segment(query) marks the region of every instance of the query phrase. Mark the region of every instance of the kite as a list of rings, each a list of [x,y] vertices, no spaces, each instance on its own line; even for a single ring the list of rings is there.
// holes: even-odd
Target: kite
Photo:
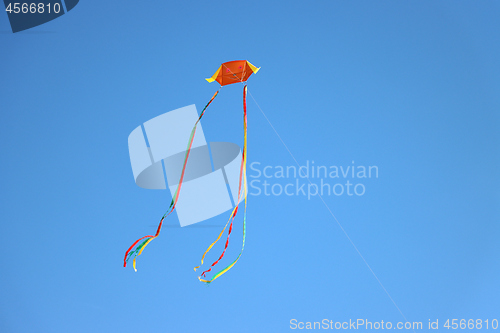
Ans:
[[[174,210],[179,197],[187,163],[190,153],[196,131],[197,125],[205,113],[205,111],[219,93],[222,87],[230,84],[239,83],[244,83],[243,92],[243,119],[244,141],[239,181],[238,196],[235,207],[231,213],[227,222],[215,241],[210,245],[202,256],[200,265],[194,268],[195,271],[202,266],[206,255],[210,250],[220,239],[229,224],[227,237],[224,249],[222,253],[214,263],[198,277],[200,281],[209,284],[231,269],[239,259],[244,249],[246,232],[247,185],[246,180],[247,138],[247,114],[246,103],[247,87],[246,82],[251,75],[258,72],[260,68],[256,67],[246,60],[239,60],[224,63],[219,67],[212,77],[205,79],[210,83],[215,81],[219,83],[220,87],[214,94],[202,111],[192,130],[189,138],[179,183],[177,188],[174,194],[170,205],[166,212],[161,218],[155,235],[147,235],[135,241],[125,253],[124,262],[124,268],[133,256],[133,267],[136,272],[136,259],[151,241],[159,236],[164,219],[171,214]],[[228,246],[234,220],[238,211],[241,195],[243,195],[244,201],[243,226],[243,238],[241,251],[235,260],[225,268],[218,272],[210,279],[205,277],[212,269],[224,256]]]

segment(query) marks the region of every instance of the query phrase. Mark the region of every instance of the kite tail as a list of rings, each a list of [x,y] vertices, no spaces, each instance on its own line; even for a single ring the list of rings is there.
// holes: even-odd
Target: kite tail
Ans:
[[[205,277],[205,274],[211,271],[213,266],[214,266],[223,258],[228,246],[229,240],[230,235],[231,235],[234,218],[235,215],[234,214],[231,218],[231,223],[229,227],[227,238],[225,245],[225,247],[222,253],[218,259],[213,263],[209,269],[204,271],[201,275],[201,276]],[[220,237],[219,237],[216,242],[212,243],[214,244],[217,242]],[[223,229],[222,233],[224,231]]]
[[[198,276],[199,280],[208,284],[212,282],[232,268],[236,263],[239,259],[244,249],[246,234],[246,219],[247,197],[246,167],[247,147],[247,116],[246,101],[247,87],[245,84],[243,92],[244,123],[244,143],[243,150],[241,167],[240,172],[240,186],[238,192],[238,201],[235,207],[238,207],[242,180],[243,175],[244,198],[245,204],[244,208],[243,223],[243,236],[242,247],[240,252],[237,258],[232,263],[222,270],[213,276],[211,280],[205,280]],[[218,263],[221,258],[223,257],[227,247],[230,233],[231,233],[232,221],[230,228],[228,232],[228,237],[226,242],[226,246],[222,254],[217,261],[212,264],[212,266]],[[234,219],[237,209],[235,208],[231,218]],[[218,239],[212,244],[206,252],[217,242],[221,235],[219,235]],[[202,274],[204,276],[205,273],[211,271],[211,266],[210,269],[206,271]],[[220,233],[224,232],[224,230]]]
[[[203,255],[201,262],[203,265],[203,260],[205,256],[213,246],[217,243],[227,226],[227,223],[231,222],[228,232],[224,250],[218,259],[212,264],[210,268],[202,273],[201,276],[205,276],[206,273],[210,272],[213,266],[214,266],[223,258],[228,246],[229,240],[232,230],[233,222],[238,210],[240,200],[241,196],[241,189],[242,179],[244,167],[244,157],[242,154],[242,160],[240,170],[239,186],[238,191],[238,196],[237,203],[234,208],[226,225],[214,243],[212,243]],[[201,266],[197,266],[195,270],[198,268]],[[243,154],[246,152],[244,150]]]
[[[198,266],[194,267],[194,271],[195,271],[203,265],[205,256],[216,243],[217,243],[224,232],[226,228],[230,221],[231,221],[231,225],[233,219],[236,214],[238,206],[236,206],[233,210],[226,224],[223,229],[220,233],[215,241],[209,246],[205,252],[202,257],[200,266]]]
[[[162,226],[164,219],[174,211],[178,199],[184,176],[187,163],[194,138],[196,131],[197,126],[199,122],[203,116],[205,112],[208,107],[218,94],[220,90],[220,88],[212,97],[206,105],[202,111],[200,115],[193,128],[189,138],[182,170],[180,179],[177,188],[170,205],[166,213],[162,217],[158,226],[156,234],[154,236],[152,235],[145,236],[135,241],[129,248],[125,253],[124,262],[124,267],[126,267],[127,263],[131,257],[135,254],[133,261],[133,267],[136,272],[136,260],[137,256],[141,255],[145,247],[154,239],[159,236]],[[141,240],[145,240],[138,245],[137,245]],[[136,247],[132,252],[135,245]]]

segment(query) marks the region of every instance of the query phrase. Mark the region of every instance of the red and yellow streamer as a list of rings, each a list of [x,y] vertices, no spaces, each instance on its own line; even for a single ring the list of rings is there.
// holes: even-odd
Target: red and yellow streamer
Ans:
[[[232,212],[228,221],[215,241],[208,248],[203,255],[201,261],[201,265],[194,268],[195,272],[203,263],[205,256],[210,250],[219,240],[226,228],[229,221],[231,221],[224,250],[218,259],[211,265],[209,269],[205,271],[199,276],[199,280],[208,284],[212,282],[227,272],[234,266],[241,256],[244,249],[246,232],[246,219],[247,197],[246,167],[247,151],[247,114],[246,103],[247,87],[245,84],[243,91],[244,129],[244,141],[241,166],[240,169],[240,175],[238,195],[238,200],[236,205]],[[231,234],[233,222],[237,212],[240,199],[242,182],[243,184],[243,191],[245,206],[244,205],[243,226],[243,239],[241,251],[237,257],[232,263],[208,280],[201,277],[201,276],[205,277],[205,274],[211,271],[212,267],[216,265],[223,257],[228,246],[230,234]]]
[[[220,88],[212,97],[202,111],[191,132],[187,148],[183,166],[179,183],[168,210],[162,217],[161,219],[155,235],[151,235],[145,236],[135,241],[129,248],[125,253],[124,262],[124,267],[126,267],[127,263],[131,257],[135,254],[133,261],[133,267],[136,272],[136,260],[137,256],[141,255],[145,247],[154,239],[159,236],[161,229],[163,221],[166,217],[172,213],[178,200],[184,176],[187,163],[194,138],[196,131],[197,126],[199,122],[203,116],[207,108],[219,93]],[[141,240],[145,240],[138,245],[137,245]],[[135,248],[132,252],[132,250],[135,246]]]

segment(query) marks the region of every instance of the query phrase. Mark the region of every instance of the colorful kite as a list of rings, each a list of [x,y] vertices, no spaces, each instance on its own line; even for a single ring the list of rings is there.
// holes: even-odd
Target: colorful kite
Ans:
[[[238,199],[234,208],[225,226],[216,239],[208,248],[202,256],[201,265],[194,268],[195,271],[203,264],[205,256],[210,250],[219,240],[229,224],[228,234],[223,252],[217,260],[206,270],[198,277],[201,282],[210,283],[231,269],[239,259],[243,251],[245,243],[246,223],[247,190],[246,179],[247,125],[247,118],[246,101],[247,87],[245,83],[243,90],[244,132],[244,142],[240,172],[238,195]],[[133,267],[136,272],[136,258],[140,255],[149,242],[159,236],[164,219],[172,213],[178,200],[191,148],[195,134],[197,125],[203,116],[206,110],[218,94],[221,88],[226,85],[245,82],[253,73],[257,73],[259,69],[246,60],[240,60],[223,63],[211,78],[205,79],[209,82],[217,81],[220,85],[219,89],[212,97],[202,111],[192,130],[188,143],[179,183],[170,205],[166,213],[161,218],[155,236],[151,235],[145,236],[135,241],[125,253],[124,262],[124,267],[126,267],[128,261],[133,255]],[[213,267],[223,258],[229,243],[229,238],[231,234],[234,219],[237,213],[240,200],[242,193],[242,183],[245,205],[243,219],[243,241],[241,250],[236,259],[232,263],[209,279],[205,279],[205,274],[211,271]]]

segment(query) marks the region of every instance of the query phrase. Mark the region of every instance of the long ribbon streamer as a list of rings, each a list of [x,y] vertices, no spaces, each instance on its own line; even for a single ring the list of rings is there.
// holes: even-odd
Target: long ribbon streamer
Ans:
[[[207,104],[202,111],[192,130],[188,143],[185,157],[181,175],[179,183],[170,205],[168,209],[161,219],[158,226],[157,231],[155,235],[148,235],[141,238],[135,241],[129,248],[125,253],[124,262],[124,267],[126,267],[127,263],[131,257],[135,254],[133,261],[133,267],[136,272],[136,260],[137,256],[141,255],[145,247],[154,239],[159,236],[162,226],[163,220],[174,211],[176,203],[177,203],[184,176],[187,163],[194,138],[196,131],[197,125],[203,116],[205,112],[208,107],[218,94],[221,88],[215,93]],[[141,240],[145,240],[140,244],[132,251],[131,251]]]
[[[230,216],[231,224],[230,224],[227,237],[224,250],[223,251],[219,258],[213,263],[212,264],[210,268],[202,273],[201,276],[205,276],[206,273],[210,272],[213,266],[214,266],[223,258],[228,246],[229,240],[230,235],[231,235],[234,219],[237,213],[241,196],[241,188],[242,180],[244,165],[244,157],[242,154],[242,160],[240,170],[240,172],[238,194],[237,204],[233,210],[232,214]],[[226,225],[221,233],[217,239],[204,254],[203,257],[206,256],[205,255],[214,244],[219,240],[221,235],[224,231],[227,225],[227,222]],[[242,153],[245,154],[245,151]],[[203,258],[202,259],[202,264],[203,262]]]
[[[199,280],[208,284],[212,282],[227,272],[234,266],[241,256],[244,249],[246,233],[246,219],[247,197],[246,168],[247,146],[247,114],[246,103],[247,87],[245,84],[243,91],[244,126],[244,142],[241,167],[240,170],[240,183],[238,193],[238,201],[236,207],[234,208],[226,225],[214,243],[212,243],[202,256],[201,265],[205,256],[215,243],[217,243],[226,228],[230,220],[231,222],[224,250],[220,257],[213,263],[209,269],[201,274],[203,277],[215,265],[222,259],[227,248],[230,234],[232,230],[232,224],[238,208],[240,196],[242,177],[243,177],[244,196],[245,202],[243,221],[243,239],[241,251],[236,259],[228,266],[216,274],[209,280],[203,279],[199,275]],[[201,266],[197,266],[195,270],[198,268]]]

